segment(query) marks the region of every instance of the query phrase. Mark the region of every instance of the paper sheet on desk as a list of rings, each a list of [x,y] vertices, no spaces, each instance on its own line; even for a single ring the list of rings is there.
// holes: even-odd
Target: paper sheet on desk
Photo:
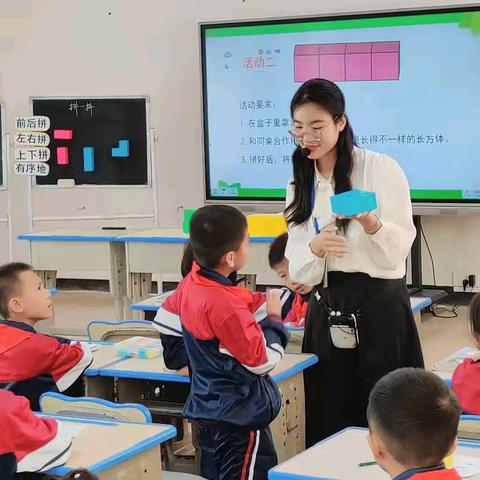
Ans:
[[[480,458],[472,457],[461,455],[455,455],[455,461],[454,466],[462,478],[468,478],[478,474],[480,474]]]

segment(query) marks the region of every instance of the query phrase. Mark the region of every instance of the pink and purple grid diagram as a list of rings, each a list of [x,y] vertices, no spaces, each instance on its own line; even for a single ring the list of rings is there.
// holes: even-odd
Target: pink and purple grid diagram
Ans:
[[[400,41],[389,41],[387,42],[370,42],[296,45],[294,51],[294,81],[301,83],[313,78],[324,78],[335,82],[356,81],[386,81],[399,80],[400,72]]]

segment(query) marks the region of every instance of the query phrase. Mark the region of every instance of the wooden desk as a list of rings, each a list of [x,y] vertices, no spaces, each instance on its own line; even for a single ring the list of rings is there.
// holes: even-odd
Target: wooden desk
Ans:
[[[106,342],[81,342],[83,343],[87,343],[93,347],[92,355],[94,360],[87,370],[93,375],[101,368],[109,365],[114,362],[119,361],[119,358],[116,354],[114,350],[114,343]]]
[[[133,479],[138,480],[158,480],[162,478],[160,444],[172,438],[177,434],[175,428],[169,425],[120,423],[88,419],[73,418],[50,415],[44,415],[50,418],[55,418],[61,423],[69,425],[79,425],[83,427],[79,434],[73,439],[71,456],[64,466],[54,468],[48,471],[48,475],[61,476],[77,468],[85,468],[98,475],[101,480]]]
[[[122,359],[105,367],[87,371],[85,375],[87,395],[110,399],[113,397],[113,384],[112,379],[116,379],[117,401],[121,403],[135,402],[144,404],[150,408],[161,403],[155,401],[155,392],[158,388],[160,392],[165,384],[170,384],[184,385],[181,399],[177,404],[181,408],[188,394],[189,376],[166,370],[162,356],[149,360],[132,358],[128,359]],[[303,371],[318,361],[316,355],[306,354],[286,354],[281,362],[271,373],[274,380],[278,385],[282,395],[282,405],[281,410],[271,427],[279,459],[284,460],[305,449],[305,424]],[[171,406],[170,398],[163,398],[163,405],[167,404]]]
[[[114,299],[115,317],[118,321],[125,319],[128,312],[128,281],[125,247],[125,243],[117,240],[119,236],[135,232],[139,230],[105,230],[98,228],[96,229],[57,229],[20,235],[18,239],[30,241],[31,262],[34,269],[42,279],[46,288],[54,288],[56,284],[57,271],[61,270],[78,271],[109,271],[110,290]]]
[[[174,291],[170,291],[157,295],[151,296],[143,300],[137,302],[130,305],[129,309],[136,311],[147,312],[157,312],[165,300]]]
[[[387,480],[391,478],[377,466],[358,467],[359,463],[374,461],[367,442],[367,429],[357,428],[349,428],[327,439],[272,469],[268,476],[269,480]],[[462,455],[480,457],[480,443],[460,441],[457,453]],[[470,478],[474,480],[480,479],[480,474]]]

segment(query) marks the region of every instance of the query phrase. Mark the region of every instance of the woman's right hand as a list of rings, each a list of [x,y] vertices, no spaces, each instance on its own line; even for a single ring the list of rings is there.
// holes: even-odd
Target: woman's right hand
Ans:
[[[342,258],[349,252],[346,240],[343,236],[339,235],[336,225],[333,224],[326,227],[312,239],[309,245],[313,254],[320,258],[324,258],[326,255],[330,255],[336,258]]]

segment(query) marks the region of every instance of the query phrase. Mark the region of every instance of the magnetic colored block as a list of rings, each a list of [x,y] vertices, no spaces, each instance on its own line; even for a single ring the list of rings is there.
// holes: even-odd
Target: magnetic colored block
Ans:
[[[353,190],[335,195],[330,198],[331,204],[332,212],[338,215],[350,216],[354,216],[364,212],[371,211],[377,208],[376,194],[373,192],[361,190]]]
[[[112,157],[129,157],[129,140],[119,140],[118,145],[118,147],[116,147],[112,148],[111,153],[112,151]]]
[[[283,214],[252,214],[247,216],[248,233],[253,237],[275,237],[286,232],[287,228],[286,222]]]
[[[95,168],[94,167],[94,147],[84,147],[83,149],[84,171],[87,172],[93,172]]]
[[[59,140],[72,140],[73,136],[73,131],[71,130],[54,129],[54,139]]]
[[[197,209],[184,209],[183,224],[183,232],[188,234],[189,232],[190,234],[190,222],[192,217],[196,210]]]
[[[57,150],[57,164],[60,165],[68,165],[69,163],[68,147],[57,147],[56,152]]]

